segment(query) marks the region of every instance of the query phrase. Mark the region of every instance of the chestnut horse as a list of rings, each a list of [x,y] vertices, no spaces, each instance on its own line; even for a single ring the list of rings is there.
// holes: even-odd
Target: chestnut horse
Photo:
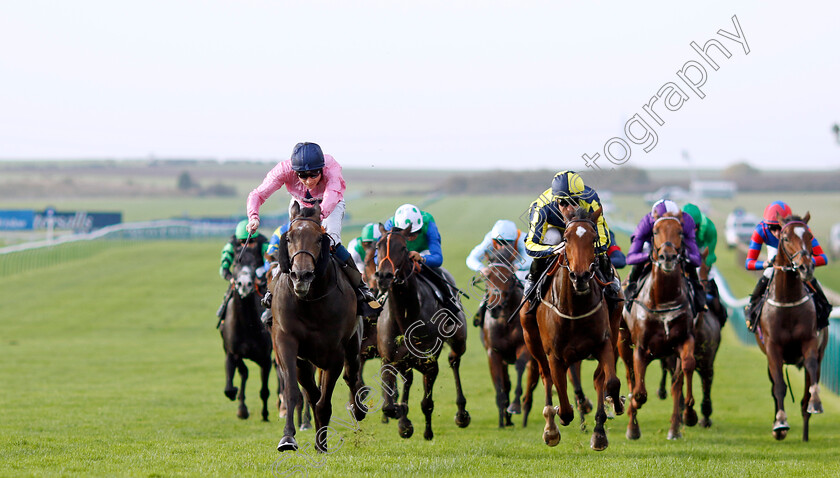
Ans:
[[[486,297],[486,308],[483,319],[482,342],[487,354],[491,377],[496,393],[496,403],[499,414],[499,427],[512,426],[512,414],[523,413],[523,427],[527,426],[528,416],[532,407],[533,393],[539,379],[537,362],[532,358],[525,345],[521,324],[519,321],[508,322],[507,318],[511,316],[522,300],[523,294],[523,286],[516,276],[514,267],[515,251],[505,247],[487,254],[489,262],[485,276]],[[512,364],[516,367],[517,380],[513,404],[509,399],[511,383],[507,367]],[[522,395],[522,377],[527,367],[528,373],[524,400],[520,402]]]
[[[652,360],[667,357],[679,350],[681,368],[672,380],[673,409],[668,439],[681,438],[682,409],[685,404],[685,422],[690,425],[696,424],[697,416],[693,408],[694,402],[692,381],[695,364],[694,316],[690,304],[691,300],[689,288],[682,265],[683,248],[681,215],[667,213],[654,223],[651,257],[652,269],[641,288],[629,311],[624,308],[619,350],[627,371],[628,387],[631,387],[632,395],[628,409],[629,420],[626,435],[628,439],[637,439],[641,436],[637,418],[637,411],[647,400],[645,377],[647,367]],[[682,391],[685,380],[687,392],[684,399]]]
[[[432,440],[433,387],[438,374],[438,359],[444,342],[450,345],[449,363],[455,379],[457,411],[455,417],[456,424],[463,429],[470,424],[470,416],[465,407],[466,401],[462,391],[459,369],[461,358],[466,348],[466,328],[463,311],[455,318],[447,309],[443,308],[431,284],[421,274],[416,263],[410,258],[405,231],[396,227],[387,232],[380,223],[381,237],[377,244],[378,263],[376,275],[379,290],[388,294],[384,309],[378,318],[377,327],[378,350],[384,367],[393,367],[405,380],[401,403],[395,404],[395,394],[387,392],[395,390],[396,374],[383,374],[382,378],[384,401],[383,411],[388,417],[398,419],[399,435],[408,439],[413,433],[413,426],[407,416],[410,385],[413,379],[412,368],[418,371],[424,376],[424,394],[420,405],[426,419],[424,435],[425,440]]]
[[[616,375],[616,361],[615,352],[619,321],[618,313],[610,317],[603,293],[603,286],[593,274],[597,264],[594,244],[598,237],[596,223],[602,212],[602,208],[591,214],[580,207],[566,222],[565,238],[565,253],[559,257],[559,270],[552,276],[549,290],[537,310],[537,334],[525,310],[520,313],[528,349],[538,361],[545,388],[545,406],[543,412],[546,423],[542,438],[548,446],[556,446],[560,439],[560,433],[554,421],[555,415],[559,415],[561,425],[568,426],[574,420],[574,411],[568,399],[566,375],[568,368],[592,355],[599,361],[593,378],[597,396],[595,426],[590,444],[593,449],[599,451],[607,448],[608,442],[604,426],[607,417],[605,402],[619,414],[624,413],[620,394],[620,382]],[[552,402],[552,389],[557,386],[560,404],[556,409]]]
[[[248,369],[243,359],[249,359],[260,366],[261,389],[260,396],[263,403],[261,414],[263,421],[268,421],[268,412],[267,401],[270,395],[268,380],[271,370],[271,338],[260,319],[262,308],[256,286],[256,269],[259,265],[254,255],[249,253],[239,254],[241,249],[234,252],[237,258],[234,263],[234,292],[228,302],[220,330],[226,355],[226,377],[224,394],[231,400],[238,399],[239,403],[237,414],[239,418],[246,419],[250,416],[245,403],[245,387],[248,376]],[[238,389],[233,386],[233,377],[237,370],[242,380]]]
[[[816,309],[807,287],[813,276],[814,269],[811,247],[812,235],[807,225],[811,215],[807,212],[805,217],[791,216],[785,219],[779,218],[781,228],[778,251],[775,260],[773,276],[768,287],[767,298],[762,308],[756,338],[759,346],[767,357],[772,393],[774,397],[776,414],[772,434],[778,440],[785,439],[789,427],[784,406],[786,391],[782,370],[784,364],[793,364],[800,368],[805,367],[805,387],[801,407],[803,422],[803,441],[808,441],[810,415],[822,413],[823,409],[819,395],[820,366],[828,340],[828,328],[816,331]]]
[[[356,420],[362,420],[366,414],[354,398],[361,387],[359,371],[360,337],[360,323],[356,316],[356,297],[352,286],[330,255],[330,239],[322,227],[320,206],[301,208],[295,202],[290,211],[290,228],[282,237],[279,246],[279,270],[282,275],[272,282],[273,295],[272,308],[273,315],[272,336],[276,358],[285,384],[284,397],[290,411],[296,408],[301,399],[299,388],[292,384],[300,383],[314,409],[316,432],[315,449],[327,452],[327,432],[332,412],[332,396],[336,382],[343,368],[344,378],[350,389],[350,408]],[[284,435],[278,445],[278,451],[297,450],[294,420],[290,412],[286,418]],[[315,367],[321,369],[320,388],[315,380]]]
[[[711,391],[714,375],[714,361],[720,345],[722,327],[725,320],[716,315],[714,310],[720,310],[720,306],[716,305],[703,312],[699,313],[695,322],[695,350],[694,354],[696,366],[696,371],[700,378],[703,395],[701,410],[703,416],[698,423],[706,429],[712,425],[711,415],[712,411]],[[667,372],[674,376],[678,362],[675,354],[666,359],[662,359],[663,376],[659,392],[661,398],[665,398],[665,390],[664,386]],[[704,248],[701,254],[703,261],[699,270],[699,277],[707,293],[711,293],[710,287],[715,287],[709,279],[710,268],[705,261],[708,254],[708,248]],[[720,301],[719,296],[715,296],[714,301]],[[687,424],[694,424],[687,421]]]

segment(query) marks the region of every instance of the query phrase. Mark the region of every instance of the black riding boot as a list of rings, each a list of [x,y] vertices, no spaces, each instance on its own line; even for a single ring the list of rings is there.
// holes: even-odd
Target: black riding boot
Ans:
[[[689,280],[689,282],[693,289],[694,303],[695,312],[698,313],[706,310],[706,294],[698,275],[696,266],[686,263],[685,263],[684,268]]]
[[[829,317],[832,311],[832,306],[825,295],[818,281],[814,278],[809,283],[815,305],[817,316],[817,331],[829,325]]]
[[[750,331],[754,332],[759,321],[761,306],[764,304],[762,299],[767,288],[770,279],[763,275],[762,275],[750,297],[750,302],[747,308],[746,315],[747,325]]]
[[[621,289],[613,270],[612,264],[606,254],[598,255],[599,265],[598,271],[600,274],[600,278],[603,282],[608,283],[604,290],[604,295],[607,301],[610,315],[619,305],[623,299],[620,294]]]
[[[537,308],[541,302],[544,295],[546,280],[538,284],[537,283],[547,268],[550,257],[543,258],[534,258],[531,265],[525,288],[525,296],[530,298],[529,306],[526,311],[526,315],[532,315],[536,313]],[[540,290],[531,290],[536,287]]]
[[[477,311],[473,319],[473,325],[480,328],[483,328],[484,318],[485,313],[487,308],[487,300],[486,295],[480,303]]]
[[[627,279],[627,284],[624,291],[625,297],[625,306],[628,313],[634,300],[638,294],[638,283],[644,274],[646,264],[634,264],[632,267],[631,272]]]
[[[375,296],[364,281],[351,256],[344,262],[340,264],[343,271],[355,290],[358,302],[358,315],[365,317],[374,317],[378,316],[382,309],[381,304],[377,301]]]
[[[457,292],[453,291],[448,281],[443,277],[442,273],[429,267],[423,267],[421,273],[426,278],[433,282],[440,292],[443,305],[443,307],[449,311],[453,318],[457,318],[461,312],[461,307],[457,300],[456,296]]]

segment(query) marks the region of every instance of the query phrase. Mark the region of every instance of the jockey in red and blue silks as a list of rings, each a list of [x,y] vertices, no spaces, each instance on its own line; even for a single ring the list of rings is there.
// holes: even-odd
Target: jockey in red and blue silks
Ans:
[[[633,265],[625,290],[626,306],[628,311],[638,293],[638,282],[644,276],[647,266],[650,262],[650,253],[644,250],[644,243],[653,243],[653,230],[655,222],[667,213],[680,215],[683,229],[683,247],[686,260],[683,267],[694,289],[694,307],[697,312],[705,309],[705,292],[697,274],[697,269],[700,265],[702,260],[696,242],[695,236],[696,232],[694,219],[687,213],[682,211],[672,200],[659,200],[653,206],[650,213],[644,216],[637,226],[631,238],[631,245],[627,254],[627,264]]]
[[[787,204],[781,201],[775,201],[766,207],[763,216],[763,220],[758,224],[753,232],[745,264],[746,270],[764,270],[764,273],[756,285],[751,297],[747,312],[747,318],[753,326],[757,324],[761,307],[760,299],[764,294],[773,271],[772,264],[779,246],[779,239],[781,228],[778,218],[785,218],[792,215],[792,210]],[[817,311],[817,326],[818,330],[828,325],[828,316],[831,312],[831,307],[818,281],[814,278],[810,283],[812,287],[808,288],[814,298]],[[816,267],[827,265],[827,257],[817,240],[812,234],[811,246],[812,252],[812,261]],[[768,251],[768,260],[764,261],[757,260],[763,245],[767,245]]]

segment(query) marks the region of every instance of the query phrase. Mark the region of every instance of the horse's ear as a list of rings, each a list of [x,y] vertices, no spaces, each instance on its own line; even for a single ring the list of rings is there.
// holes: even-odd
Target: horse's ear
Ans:
[[[315,211],[315,217],[319,219],[320,221],[321,214],[321,210],[320,201],[317,201],[314,205],[313,207]]]
[[[290,220],[292,220],[296,218],[296,217],[300,215],[300,206],[298,202],[294,201],[290,209]]]
[[[598,209],[595,212],[590,215],[590,220],[595,223],[597,224],[598,219],[600,218],[603,212],[603,208],[602,207]]]
[[[701,257],[704,259],[706,259],[709,253],[709,249],[707,245],[706,247],[703,248],[701,252]]]
[[[284,273],[288,273],[290,271],[291,267],[289,256],[288,249],[287,233],[283,233],[280,238],[278,245],[277,254],[277,261],[279,266],[279,270]]]
[[[810,218],[810,213],[808,210],[805,215],[802,219],[803,222],[807,224],[809,221],[811,217]]]
[[[319,258],[315,266],[314,272],[316,276],[320,276],[325,273],[330,260],[331,252],[331,240],[329,235],[325,233],[321,238],[321,248]]]
[[[776,214],[776,218],[780,225],[783,225],[785,222],[785,218],[783,217],[777,212]]]
[[[387,231],[382,223],[379,223],[378,226],[381,236],[385,236],[387,233]]]

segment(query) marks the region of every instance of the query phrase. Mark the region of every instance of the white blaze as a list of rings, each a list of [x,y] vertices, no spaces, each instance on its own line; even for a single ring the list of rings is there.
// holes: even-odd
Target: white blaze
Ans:
[[[794,230],[795,234],[801,239],[804,239],[805,228],[803,227],[795,227]]]
[[[582,226],[578,226],[575,233],[578,237],[582,237],[585,235],[586,231]]]

